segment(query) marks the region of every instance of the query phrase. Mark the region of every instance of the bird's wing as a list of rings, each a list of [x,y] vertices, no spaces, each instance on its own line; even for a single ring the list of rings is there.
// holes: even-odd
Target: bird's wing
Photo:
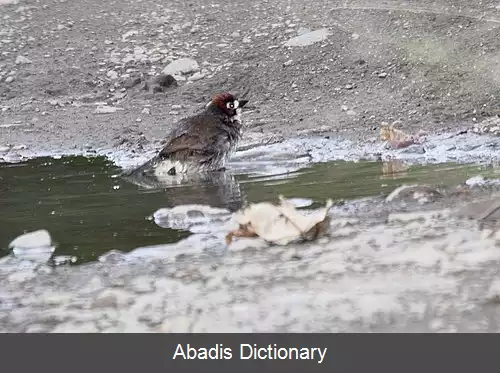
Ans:
[[[167,143],[158,155],[162,158],[176,159],[181,161],[191,157],[210,157],[214,152],[214,144],[216,143],[218,133],[216,127],[211,126],[206,124],[206,118],[193,117],[188,120],[181,120],[168,138]]]

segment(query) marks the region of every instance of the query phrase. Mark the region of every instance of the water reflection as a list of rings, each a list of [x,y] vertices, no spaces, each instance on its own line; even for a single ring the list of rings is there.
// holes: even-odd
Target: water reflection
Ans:
[[[132,175],[122,176],[123,179],[142,188],[147,192],[147,190],[154,191],[162,190],[164,196],[168,201],[168,206],[189,205],[193,204],[206,205],[221,208],[225,208],[231,211],[235,211],[241,208],[245,201],[245,197],[240,187],[240,183],[236,180],[235,175],[228,171],[213,172],[191,175],[184,175],[180,174],[163,178],[159,178],[151,175]]]
[[[393,160],[384,161],[382,164],[382,172],[381,179],[388,179],[395,180],[407,175],[407,172],[410,167],[409,165],[400,160],[392,159]]]

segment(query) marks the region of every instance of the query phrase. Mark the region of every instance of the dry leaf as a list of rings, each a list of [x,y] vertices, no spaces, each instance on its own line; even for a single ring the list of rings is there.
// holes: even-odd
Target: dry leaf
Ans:
[[[408,134],[399,129],[395,128],[395,125],[399,122],[395,122],[389,125],[387,122],[382,122],[380,132],[381,141],[385,141],[389,144],[394,148],[403,148],[418,143],[414,136]]]
[[[294,205],[280,196],[280,204],[276,205],[268,202],[254,204],[234,214],[235,221],[239,224],[239,228],[228,233],[226,237],[226,241],[229,245],[235,237],[260,237],[269,242],[280,245],[285,245],[291,242],[299,240],[315,240],[328,229],[330,220],[328,214],[329,210],[333,204],[332,200],[328,200],[325,208],[307,216],[302,214],[296,210]]]

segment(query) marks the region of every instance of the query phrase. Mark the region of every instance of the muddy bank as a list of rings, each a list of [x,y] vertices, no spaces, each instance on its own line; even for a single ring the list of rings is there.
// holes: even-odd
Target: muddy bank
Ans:
[[[404,127],[413,132],[423,129],[431,133],[453,132],[498,114],[498,55],[500,11],[495,0],[473,5],[465,1],[402,2],[398,0],[379,2],[354,1],[346,5],[314,0],[305,7],[301,1],[280,1],[235,2],[231,10],[218,1],[172,1],[161,7],[153,1],[108,3],[91,0],[72,2],[49,1],[43,5],[31,0],[1,3],[0,38],[1,47],[0,60],[0,147],[26,147],[32,151],[46,153],[123,148],[130,152],[142,153],[149,148],[156,148],[178,118],[198,110],[216,92],[227,90],[239,92],[249,89],[252,106],[246,118],[251,133],[289,137],[301,130],[315,130],[362,142],[373,136],[382,121],[402,120]],[[176,75],[177,83],[156,93],[154,80],[163,70],[174,71],[170,64],[187,60]]]

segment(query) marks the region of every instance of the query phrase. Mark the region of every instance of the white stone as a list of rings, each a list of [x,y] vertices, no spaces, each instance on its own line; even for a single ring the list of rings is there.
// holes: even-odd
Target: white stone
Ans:
[[[22,64],[31,64],[32,62],[31,60],[21,55],[20,55],[16,58],[15,62],[17,65]]]
[[[97,107],[94,111],[94,114],[107,114],[114,113],[119,110],[123,110],[123,108],[120,108],[108,106],[99,106],[101,107]]]
[[[117,79],[118,77],[118,73],[115,71],[111,70],[107,72],[107,77],[113,80]]]
[[[328,29],[324,28],[321,29],[305,33],[293,38],[289,39],[284,45],[290,47],[301,46],[308,46],[321,41],[326,40],[330,33]]]
[[[173,75],[186,74],[194,71],[198,71],[200,67],[196,61],[192,59],[188,58],[181,58],[183,59],[176,60],[172,62],[163,69],[162,73],[166,75]]]

